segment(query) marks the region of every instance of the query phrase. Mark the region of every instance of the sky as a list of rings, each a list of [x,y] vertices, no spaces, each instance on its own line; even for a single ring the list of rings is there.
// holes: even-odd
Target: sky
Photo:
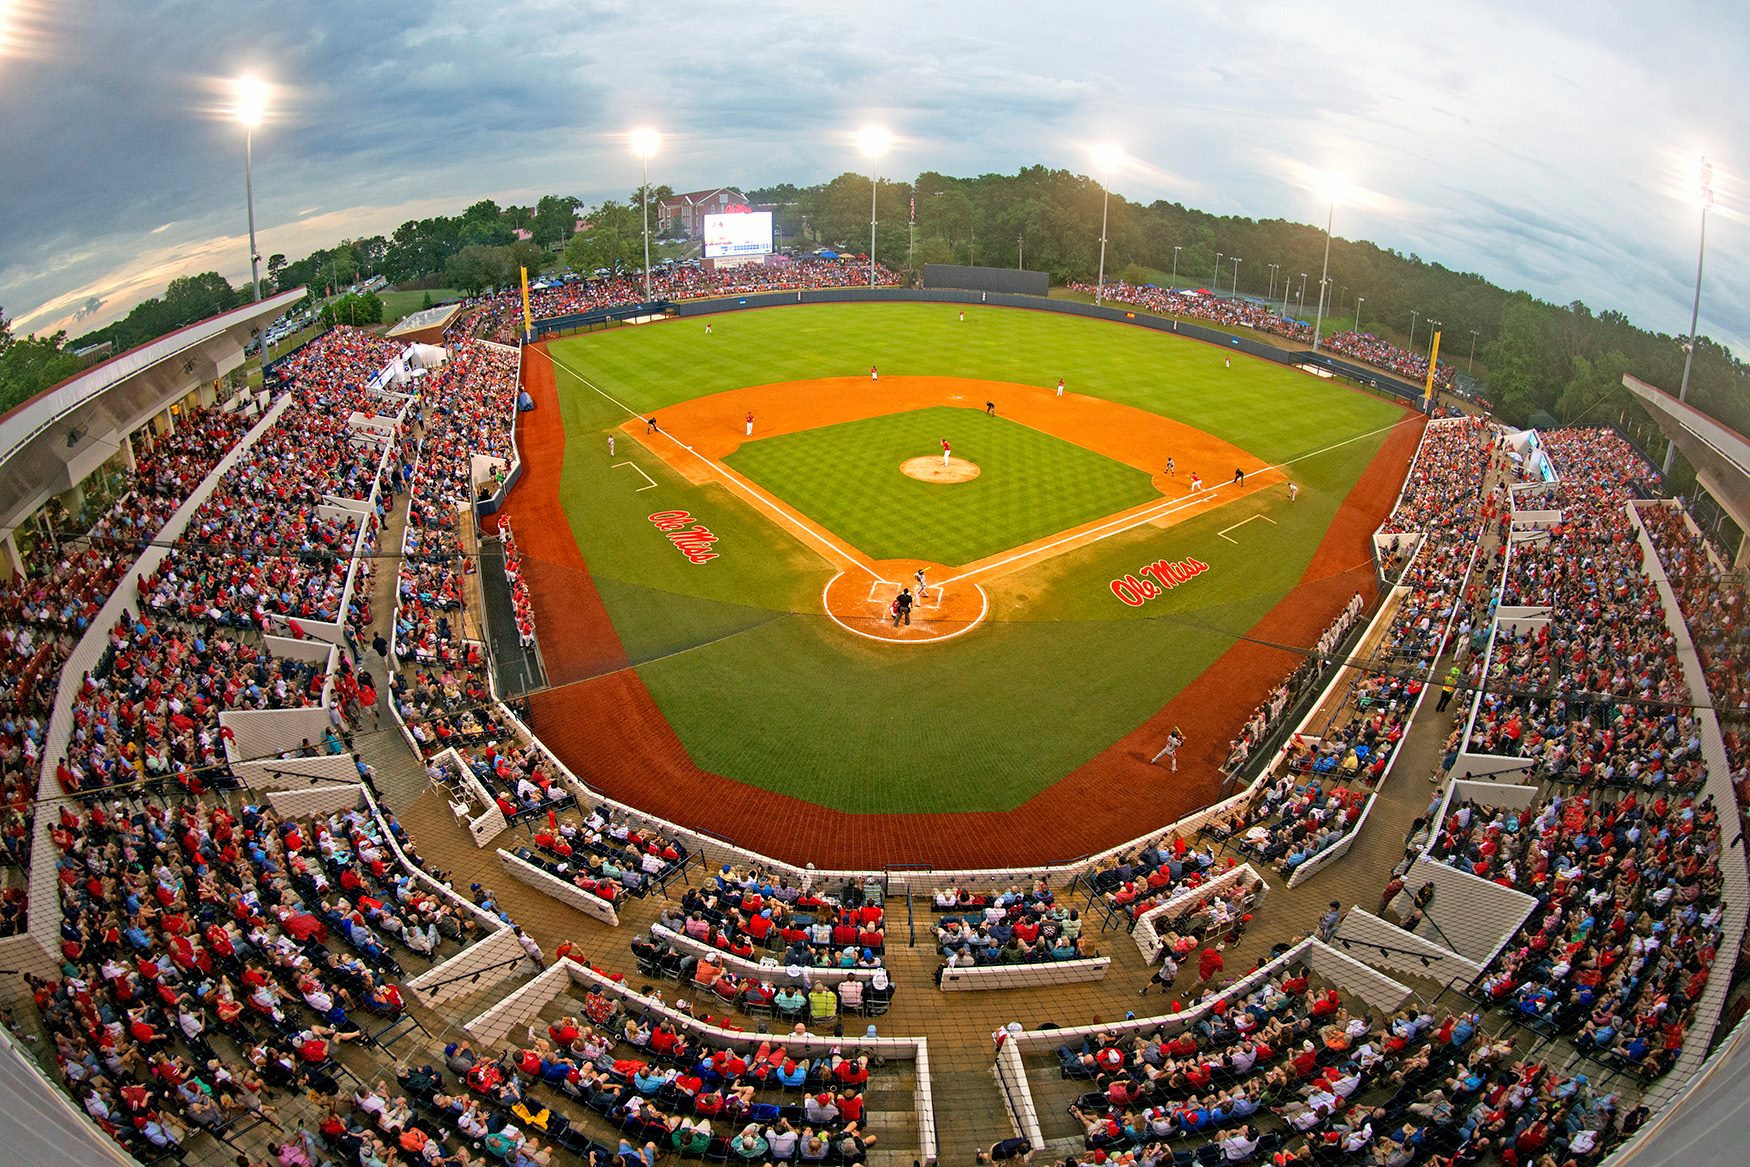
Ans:
[[[1183,0],[1098,4],[804,0],[666,5],[615,0],[427,1],[0,0],[0,305],[19,331],[90,330],[118,317],[176,276],[215,268],[236,283],[248,276],[242,128],[227,116],[231,77],[254,73],[274,86],[269,118],[254,134],[256,218],[261,255],[304,253],[484,199],[527,204],[545,192],[620,199],[640,181],[625,133],[652,124],[665,134],[650,180],[679,189],[817,182],[869,165],[854,146],[857,128],[878,122],[896,137],[883,176],[1009,172],[1034,163],[1091,173],[1093,143],[1116,143],[1128,159],[1110,184],[1133,201],[1171,200],[1215,213],[1321,222],[1326,174],[1340,176],[1347,193],[1335,212],[1336,235],[1369,240],[1557,302],[1620,310],[1655,332],[1688,330],[1700,214],[1696,160],[1705,152],[1716,166],[1700,330],[1750,356],[1750,180],[1750,23],[1731,0],[1682,5],[1461,0],[1453,5]]]

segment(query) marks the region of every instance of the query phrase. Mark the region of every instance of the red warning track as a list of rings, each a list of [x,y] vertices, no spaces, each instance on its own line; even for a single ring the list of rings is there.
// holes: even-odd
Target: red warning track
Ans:
[[[549,676],[593,678],[534,694],[530,700],[531,727],[562,760],[597,790],[662,817],[725,837],[739,845],[794,863],[863,868],[902,863],[979,867],[1060,862],[1109,847],[1208,804],[1219,796],[1219,767],[1234,729],[1293,667],[1296,655],[1255,641],[1309,645],[1358,590],[1371,599],[1374,589],[1370,537],[1398,493],[1422,430],[1418,423],[1394,428],[1340,508],[1296,588],[1155,716],[1040,794],[1011,811],[955,814],[849,814],[747,784],[697,768],[627,658],[579,550],[558,496],[565,440],[551,363],[542,355],[525,363],[526,387],[538,406],[518,422],[524,473],[509,499]],[[1147,763],[1174,724],[1188,735],[1178,775]]]

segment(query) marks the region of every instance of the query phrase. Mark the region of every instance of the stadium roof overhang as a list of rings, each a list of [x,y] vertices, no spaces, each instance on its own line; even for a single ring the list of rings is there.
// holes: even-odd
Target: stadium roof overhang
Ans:
[[[0,416],[0,524],[10,531],[50,498],[71,489],[114,454],[127,434],[171,403],[241,365],[244,348],[255,335],[305,295],[299,288],[217,315],[110,358],[50,388]]]
[[[1697,472],[1699,482],[1742,530],[1750,531],[1750,442],[1742,435],[1668,393],[1630,375],[1624,375],[1623,384],[1646,409],[1663,434],[1676,445]]]

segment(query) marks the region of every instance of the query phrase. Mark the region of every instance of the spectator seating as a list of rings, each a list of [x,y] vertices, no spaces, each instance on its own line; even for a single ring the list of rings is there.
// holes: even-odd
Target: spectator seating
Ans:
[[[1720,823],[1712,802],[1630,791],[1613,800],[1585,792],[1543,800],[1523,809],[1485,809],[1466,802],[1450,808],[1432,848],[1432,856],[1469,873],[1534,894],[1539,904],[1477,983],[1486,999],[1512,1009],[1515,1019],[1548,1033],[1575,1033],[1581,1049],[1612,1055],[1651,1078],[1664,1070],[1682,1046],[1685,1017],[1706,986],[1721,937]]]

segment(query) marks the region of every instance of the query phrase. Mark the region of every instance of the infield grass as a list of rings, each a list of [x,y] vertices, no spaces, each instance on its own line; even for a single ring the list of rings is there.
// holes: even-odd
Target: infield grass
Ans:
[[[1162,497],[1142,471],[1053,436],[977,409],[938,406],[807,430],[748,442],[726,459],[728,464],[874,559],[916,558],[956,567]],[[902,473],[901,463],[916,456],[935,457],[944,435],[952,435],[953,454],[977,465],[981,474],[971,481],[950,484],[919,481]]]

